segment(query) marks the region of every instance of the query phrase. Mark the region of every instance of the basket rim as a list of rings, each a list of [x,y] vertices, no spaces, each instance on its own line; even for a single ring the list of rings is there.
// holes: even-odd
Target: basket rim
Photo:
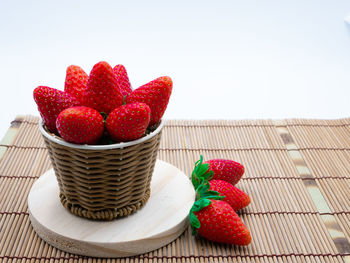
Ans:
[[[134,145],[139,144],[150,139],[158,134],[162,129],[164,125],[164,121],[162,119],[156,130],[155,130],[149,134],[139,139],[133,141],[127,142],[122,142],[114,144],[106,145],[96,145],[78,144],[70,143],[65,141],[61,138],[50,134],[44,129],[42,119],[40,119],[39,122],[39,128],[41,132],[45,137],[51,141],[64,146],[73,148],[77,149],[88,150],[97,150],[118,149],[122,149],[126,147]]]

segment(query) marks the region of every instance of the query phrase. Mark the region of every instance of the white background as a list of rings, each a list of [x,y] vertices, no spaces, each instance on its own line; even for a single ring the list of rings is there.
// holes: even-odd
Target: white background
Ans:
[[[6,1],[0,0],[0,136],[1,138],[17,114],[27,114],[38,115],[32,96],[33,89],[40,84],[63,90],[66,67],[71,64],[81,65],[88,73],[96,62],[104,60],[112,64],[125,64],[133,87],[137,87],[161,75],[170,75],[174,82],[173,93],[165,118],[186,119],[229,119],[282,118],[300,117],[309,118],[334,118],[349,117],[350,79],[350,26],[343,21],[350,12],[350,0],[298,0],[280,1],[264,0],[232,1],[20,1]]]

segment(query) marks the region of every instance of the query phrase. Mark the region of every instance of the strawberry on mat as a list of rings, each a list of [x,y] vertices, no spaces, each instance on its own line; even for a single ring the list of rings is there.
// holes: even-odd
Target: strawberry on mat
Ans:
[[[191,226],[193,227],[195,233],[197,231],[201,236],[209,240],[221,243],[240,245],[244,246],[250,244],[251,240],[251,236],[249,230],[247,229],[242,221],[232,208],[227,202],[219,200],[200,199],[195,202],[191,210],[190,215]]]
[[[244,192],[231,184],[225,181],[221,180],[210,180],[209,182],[210,186],[209,190],[217,191],[218,192],[220,196],[226,197],[222,200],[226,202],[234,209],[232,210],[237,211],[249,205],[251,201],[249,195]]]
[[[251,241],[251,236],[249,231],[246,227],[235,211],[244,207],[250,203],[250,199],[248,195],[231,184],[222,180],[211,180],[213,176],[213,171],[209,171],[209,163],[203,163],[203,158],[201,155],[199,160],[197,161],[191,175],[191,181],[195,189],[196,195],[196,199],[190,211],[189,216],[193,232],[193,234],[199,233],[203,237],[209,240],[222,243],[241,245],[248,245]]]
[[[213,171],[213,175],[212,179],[217,179],[226,181],[234,185],[239,181],[244,173],[245,170],[243,165],[239,163],[232,160],[222,159],[213,159],[205,162],[205,163],[209,164],[209,171]]]

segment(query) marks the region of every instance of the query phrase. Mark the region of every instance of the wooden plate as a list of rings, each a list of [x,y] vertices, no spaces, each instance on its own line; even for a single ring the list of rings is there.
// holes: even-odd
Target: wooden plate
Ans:
[[[58,186],[53,169],[49,170],[34,183],[28,197],[28,205],[32,226],[39,236],[50,244],[62,250],[76,254],[98,257],[123,257],[137,255],[157,249],[169,243],[178,237],[186,228],[188,224],[188,214],[195,198],[195,192],[188,177],[180,170],[166,162],[157,160],[151,184],[151,196],[145,206],[135,213],[127,217],[107,222],[100,222],[84,219],[76,216],[67,211],[60,203]]]

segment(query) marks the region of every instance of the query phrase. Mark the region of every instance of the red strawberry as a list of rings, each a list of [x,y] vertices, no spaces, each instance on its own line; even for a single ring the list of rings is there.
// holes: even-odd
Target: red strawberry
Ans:
[[[65,86],[64,90],[72,96],[76,98],[80,101],[82,100],[83,93],[86,88],[87,83],[88,79],[88,75],[85,73],[83,69],[78,66],[72,65],[67,68],[66,73]]]
[[[120,64],[114,67],[113,70],[116,76],[119,89],[123,96],[125,96],[129,95],[132,91],[130,82],[128,77],[127,72],[124,66]]]
[[[100,112],[104,112],[108,114],[112,111],[119,106],[123,104],[123,97],[118,88],[117,80],[113,71],[112,67],[106,62],[100,62],[95,64],[89,76],[86,88],[83,95],[83,105],[93,108]]]
[[[232,160],[218,159],[214,159],[204,162],[208,164],[209,164],[209,171],[213,171],[213,175],[212,179],[217,179],[226,181],[234,185],[239,181],[244,173],[244,166],[241,164]]]
[[[103,118],[99,112],[94,109],[88,107],[82,106],[72,107],[64,110],[58,115],[56,123],[57,127],[59,133],[63,139],[69,142],[80,144],[95,144],[99,139],[102,135],[104,130],[104,125]]]
[[[167,107],[172,90],[173,83],[170,77],[164,76],[166,77],[161,77],[154,80],[138,88],[131,93],[126,99],[127,104],[135,102],[141,102],[146,103],[150,107],[151,111],[151,116],[150,125],[154,125],[160,121]]]
[[[106,128],[113,140],[118,141],[128,141],[135,140],[140,138],[144,135],[149,123],[151,114],[150,108],[146,104],[142,103],[134,103],[132,104],[122,105],[111,112],[108,117],[106,121]]]
[[[225,201],[232,207],[234,211],[236,211],[245,207],[249,205],[251,201],[250,197],[247,194],[231,184],[225,181],[221,180],[211,180],[210,182],[209,180],[210,187],[209,191],[210,190],[219,192],[220,196],[224,196],[226,197],[222,200]]]
[[[67,93],[56,89],[44,86],[40,86],[35,88],[33,92],[33,96],[36,103],[44,124],[50,131],[57,134],[56,123],[56,119],[60,112],[69,107],[76,106],[80,104],[75,98],[71,96]]]
[[[198,230],[198,233],[203,237],[209,240],[216,242],[239,245],[245,246],[251,243],[251,236],[249,230],[247,229],[242,221],[232,208],[227,202],[220,200],[199,199],[194,204],[190,213],[190,219],[192,227]]]

